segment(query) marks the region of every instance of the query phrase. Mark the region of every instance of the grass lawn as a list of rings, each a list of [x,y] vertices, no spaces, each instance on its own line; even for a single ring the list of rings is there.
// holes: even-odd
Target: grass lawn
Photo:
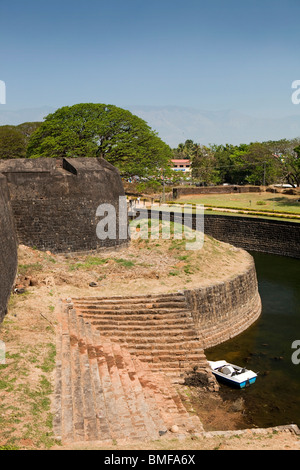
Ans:
[[[261,193],[225,194],[221,195],[217,194],[209,195],[185,196],[180,198],[175,202],[202,204],[207,206],[211,206],[223,208],[246,209],[256,211],[269,211],[271,212],[300,214],[300,196],[293,196],[278,194],[274,194],[267,192],[263,192]]]

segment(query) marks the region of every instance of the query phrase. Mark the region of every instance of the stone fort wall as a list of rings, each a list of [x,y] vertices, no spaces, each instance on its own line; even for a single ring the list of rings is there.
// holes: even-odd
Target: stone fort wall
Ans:
[[[244,249],[248,251],[254,251],[296,258],[300,260],[300,223],[287,221],[249,217],[222,215],[215,215],[206,213],[204,217],[204,233],[216,239]],[[164,219],[168,214],[171,222],[184,223],[184,219],[188,225],[196,228],[195,216],[188,213],[184,214],[177,212],[167,212],[156,210],[152,213],[152,217],[158,217],[160,213],[164,212]],[[151,217],[151,211],[143,210],[139,210],[143,217]]]
[[[30,159],[0,160],[0,322],[2,321],[7,309],[7,305],[15,280],[17,269],[17,247],[18,243],[44,250],[49,250],[54,253],[83,252],[115,247],[126,244],[128,240],[128,227],[127,218],[119,218],[119,197],[125,195],[123,186],[118,170],[103,159],[90,158],[82,159],[42,159]],[[104,214],[96,215],[98,205],[109,202],[114,208],[117,216],[116,239],[99,239],[96,230],[97,225]],[[118,237],[121,229],[122,237]]]
[[[216,283],[210,286],[191,290],[186,290],[184,293],[192,313],[193,319],[204,349],[210,348],[238,335],[244,331],[250,326],[259,318],[262,309],[260,296],[258,290],[256,271],[253,259],[249,254],[248,262],[244,269],[244,271],[228,281]]]
[[[196,195],[194,196],[205,194],[227,194],[242,193],[246,193],[261,192],[261,188],[258,186],[247,186],[227,185],[222,186],[215,186],[191,187],[181,187],[173,188],[173,199],[178,199],[183,196],[192,195]]]
[[[17,242],[15,234],[15,230],[12,212],[10,204],[7,183],[5,178],[0,174],[0,241],[1,245],[0,254],[0,322],[2,321],[6,313],[7,305],[15,279],[17,270]]]
[[[122,182],[119,174],[115,168],[103,159],[90,158],[62,159],[40,158],[42,159],[25,159],[0,161],[0,173],[4,174],[7,181],[19,244],[20,243],[43,250],[49,250],[54,253],[77,252],[89,251],[118,246],[128,242],[128,240],[119,238],[119,225],[116,231],[116,239],[112,240],[108,238],[101,240],[97,237],[96,228],[100,220],[96,213],[98,206],[103,203],[110,203],[115,209],[118,223],[119,219],[119,197],[125,195]],[[124,223],[126,233],[127,219]]]
[[[212,347],[242,333],[258,319],[261,313],[261,301],[259,293],[255,265],[252,256],[248,253],[248,260],[242,272],[225,282],[213,283],[207,287],[183,291],[190,309],[204,349]],[[300,229],[300,225],[296,223],[266,219],[258,219],[246,217],[235,217],[209,214],[204,217],[204,233],[222,241],[250,251],[255,251],[300,258]],[[160,211],[154,211],[140,210],[141,217],[160,217]],[[172,212],[168,214],[170,221],[183,223],[183,218],[181,214]],[[195,228],[195,216],[190,215]],[[187,222],[190,226],[191,222]]]
[[[0,163],[0,170],[6,175],[0,179],[1,215],[1,234],[2,248],[0,258],[1,276],[0,313],[3,317],[15,275],[17,263],[16,240],[14,225],[14,218],[19,242],[43,249],[48,249],[59,252],[91,250],[110,245],[111,240],[105,245],[97,240],[95,215],[98,204],[104,201],[116,204],[118,197],[124,195],[122,183],[119,176],[110,165],[103,162],[84,162],[68,160],[61,161],[39,161],[40,168],[38,172],[33,161],[19,162],[19,167],[15,168],[13,162]],[[205,348],[211,347],[239,334],[251,325],[261,314],[261,304],[258,290],[255,267],[251,255],[244,271],[230,280],[203,288],[184,291],[193,316],[194,321]],[[218,239],[246,249],[299,257],[299,225],[295,223],[250,218],[207,215],[205,219],[205,233]],[[170,213],[170,219],[178,222],[182,221],[180,214]],[[125,242],[120,240],[113,240],[114,245]],[[143,211],[146,218],[150,215],[147,211]],[[9,192],[11,199],[11,208],[9,200]]]
[[[219,240],[247,250],[291,257],[300,259],[300,224],[296,222],[292,222],[268,219],[264,219],[247,217],[237,217],[210,214],[205,216],[204,227],[205,233]]]

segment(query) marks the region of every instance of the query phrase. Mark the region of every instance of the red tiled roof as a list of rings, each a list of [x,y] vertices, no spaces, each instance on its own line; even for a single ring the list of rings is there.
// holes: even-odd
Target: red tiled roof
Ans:
[[[178,164],[190,164],[190,160],[184,159],[175,159],[171,161],[173,162],[171,163]]]

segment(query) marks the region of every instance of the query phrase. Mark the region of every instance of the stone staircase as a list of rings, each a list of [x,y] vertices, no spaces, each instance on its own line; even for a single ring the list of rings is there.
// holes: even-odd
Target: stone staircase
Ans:
[[[72,302],[61,302],[58,309],[56,383],[53,405],[54,419],[54,435],[65,443],[90,441],[104,442],[157,439],[168,432],[176,424],[179,434],[185,434],[204,431],[202,425],[198,417],[187,412],[174,386],[164,373],[157,373],[158,364],[166,365],[166,371],[170,369],[171,350],[176,357],[177,365],[181,372],[182,351],[179,350],[190,341],[195,342],[194,335],[185,333],[180,335],[182,307],[179,298],[170,305],[170,298],[162,308],[159,297],[152,296],[147,302],[148,307],[136,299],[130,299],[131,310],[129,306],[129,298],[122,303],[120,299],[77,299]],[[148,330],[146,355],[142,351],[142,336],[137,317],[142,321],[149,321]],[[129,347],[128,332],[123,324],[125,311],[130,319],[128,328],[137,327],[132,337],[137,339],[137,349],[133,344]],[[147,319],[142,311],[148,311],[148,316],[160,318],[168,313],[165,325],[154,318]],[[178,313],[176,326],[170,325],[172,308]],[[185,360],[190,356],[190,364],[196,363],[195,351],[184,354]],[[178,332],[176,341],[171,335],[165,336],[168,328]],[[150,349],[155,346],[159,362],[147,362],[157,355]],[[103,314],[104,325],[97,323]],[[165,339],[165,343],[157,341],[160,337]],[[114,315],[112,326],[108,328],[111,319]],[[167,346],[167,341],[171,341],[169,352]],[[148,302],[155,304],[155,308],[150,307]],[[154,335],[156,329],[161,333]]]
[[[187,305],[184,294],[180,293],[171,294],[136,296],[132,297],[90,298],[72,299],[77,313],[91,323],[103,336],[108,337],[113,341],[120,342],[127,347],[130,353],[148,365],[152,372],[164,373],[175,383],[184,383],[186,376],[196,368],[199,373],[202,369],[207,375],[208,363],[195,328],[191,313]],[[215,380],[210,377],[211,383]]]

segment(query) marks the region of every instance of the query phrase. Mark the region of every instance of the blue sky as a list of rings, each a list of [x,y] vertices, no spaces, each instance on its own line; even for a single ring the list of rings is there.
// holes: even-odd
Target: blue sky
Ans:
[[[111,103],[121,107],[142,105],[163,106],[181,106],[207,110],[234,109],[259,116],[274,116],[300,114],[300,107],[291,103],[291,83],[300,78],[299,24],[300,0],[183,0],[108,0],[54,0],[50,1],[40,0],[2,0],[0,8],[0,80],[5,81],[7,89],[6,109],[46,106],[58,107],[83,102]]]

